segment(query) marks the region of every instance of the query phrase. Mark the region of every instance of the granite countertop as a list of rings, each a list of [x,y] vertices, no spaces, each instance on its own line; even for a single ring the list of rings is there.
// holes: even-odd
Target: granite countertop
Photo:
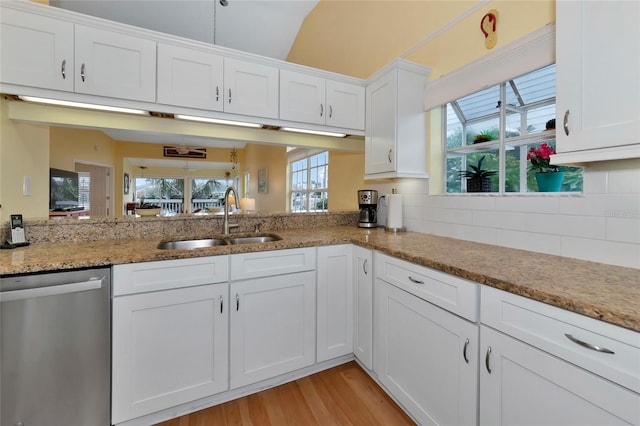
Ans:
[[[41,243],[22,248],[0,251],[0,275],[5,275],[142,262],[292,248],[351,243],[377,250],[402,259],[520,295],[636,331],[640,332],[640,270],[597,263],[412,232],[393,234],[380,229],[360,229],[353,226],[326,227],[324,228],[280,230],[274,232],[283,237],[281,241],[258,244],[219,246],[194,250],[162,250],[155,248],[163,239],[159,237],[60,243]],[[217,235],[201,236],[197,238],[212,237]]]

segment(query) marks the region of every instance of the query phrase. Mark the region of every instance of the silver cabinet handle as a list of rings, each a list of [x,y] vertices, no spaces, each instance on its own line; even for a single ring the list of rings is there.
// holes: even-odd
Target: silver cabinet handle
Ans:
[[[324,111],[324,109],[323,104],[320,104],[320,117],[323,117]]]
[[[228,98],[228,102],[230,105],[232,98],[232,92],[230,88],[228,91],[229,96]]]
[[[577,344],[586,348],[599,352],[610,354],[614,354],[615,352],[609,349],[588,343],[578,339],[574,337],[570,334],[565,334],[565,335],[568,339]]]
[[[365,259],[363,263],[363,271],[366,276],[368,273],[367,269],[368,259]]]
[[[408,276],[409,280],[414,283],[419,284],[424,284],[424,281],[417,280],[412,277],[413,276]]]
[[[239,301],[240,299],[238,294],[236,294],[236,311],[239,311]]]
[[[222,295],[220,298],[220,312],[221,314],[223,313],[224,299]]]
[[[492,370],[490,367],[490,363],[489,363],[491,351],[492,351],[491,347],[489,346],[486,353],[485,360],[485,365],[487,370],[490,375],[492,371]]]
[[[216,86],[216,102],[218,102],[219,98],[219,86]]]
[[[388,156],[388,160],[391,164],[392,162],[392,149],[389,149]]]
[[[82,82],[85,82],[85,63],[82,63],[81,68],[81,76]]]
[[[567,136],[570,134],[568,123],[569,120],[570,110],[566,110],[564,115],[563,124],[564,131]]]
[[[466,363],[469,364],[469,360],[467,356],[467,349],[470,342],[468,338],[465,341],[464,347],[463,350],[463,357]]]
[[[332,118],[332,105],[330,105],[329,108],[329,118]]]
[[[65,79],[66,79],[66,59],[62,61],[61,66],[61,70],[62,78]]]

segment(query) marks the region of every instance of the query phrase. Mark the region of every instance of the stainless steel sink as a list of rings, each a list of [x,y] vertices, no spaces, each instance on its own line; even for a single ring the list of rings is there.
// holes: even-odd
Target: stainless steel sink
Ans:
[[[222,238],[196,239],[186,240],[166,241],[159,244],[157,248],[164,250],[188,250],[226,245],[249,244],[259,244],[281,240],[282,238],[273,234],[260,234],[262,235],[241,236]]]
[[[281,240],[282,238],[276,235],[268,234],[269,235],[251,236],[239,237],[227,238],[226,241],[230,244],[256,244],[277,241]]]
[[[228,245],[226,240],[219,238],[212,238],[210,239],[199,239],[176,241],[169,241],[163,242],[158,245],[158,249],[169,250],[177,249],[188,250],[200,248],[204,248],[224,245]]]

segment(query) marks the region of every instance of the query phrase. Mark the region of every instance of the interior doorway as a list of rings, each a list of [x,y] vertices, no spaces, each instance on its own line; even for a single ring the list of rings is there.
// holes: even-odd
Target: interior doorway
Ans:
[[[113,167],[108,165],[92,164],[89,163],[75,162],[75,171],[81,173],[81,179],[87,184],[85,189],[88,193],[84,194],[90,210],[90,216],[95,217],[112,217],[114,209],[113,206]]]

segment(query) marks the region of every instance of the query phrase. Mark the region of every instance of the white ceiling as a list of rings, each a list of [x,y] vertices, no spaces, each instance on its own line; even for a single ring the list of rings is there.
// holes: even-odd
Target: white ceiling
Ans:
[[[130,157],[126,158],[135,169],[142,167],[149,168],[180,168],[186,171],[207,170],[231,170],[232,166],[232,162],[211,162],[198,160],[178,159],[140,158]],[[135,171],[144,174],[144,171],[140,170]],[[177,167],[176,164],[182,164]]]
[[[293,42],[305,17],[317,4],[318,0],[227,0],[228,6],[222,6],[219,0],[49,0],[50,5],[98,17],[230,48],[278,59],[285,60]]]
[[[102,129],[103,132],[113,139],[135,142],[150,142],[174,146],[180,145],[199,148],[201,147],[230,148],[243,149],[247,143],[243,141],[236,141],[203,137],[183,135],[177,136],[173,134],[129,130],[107,129]]]

